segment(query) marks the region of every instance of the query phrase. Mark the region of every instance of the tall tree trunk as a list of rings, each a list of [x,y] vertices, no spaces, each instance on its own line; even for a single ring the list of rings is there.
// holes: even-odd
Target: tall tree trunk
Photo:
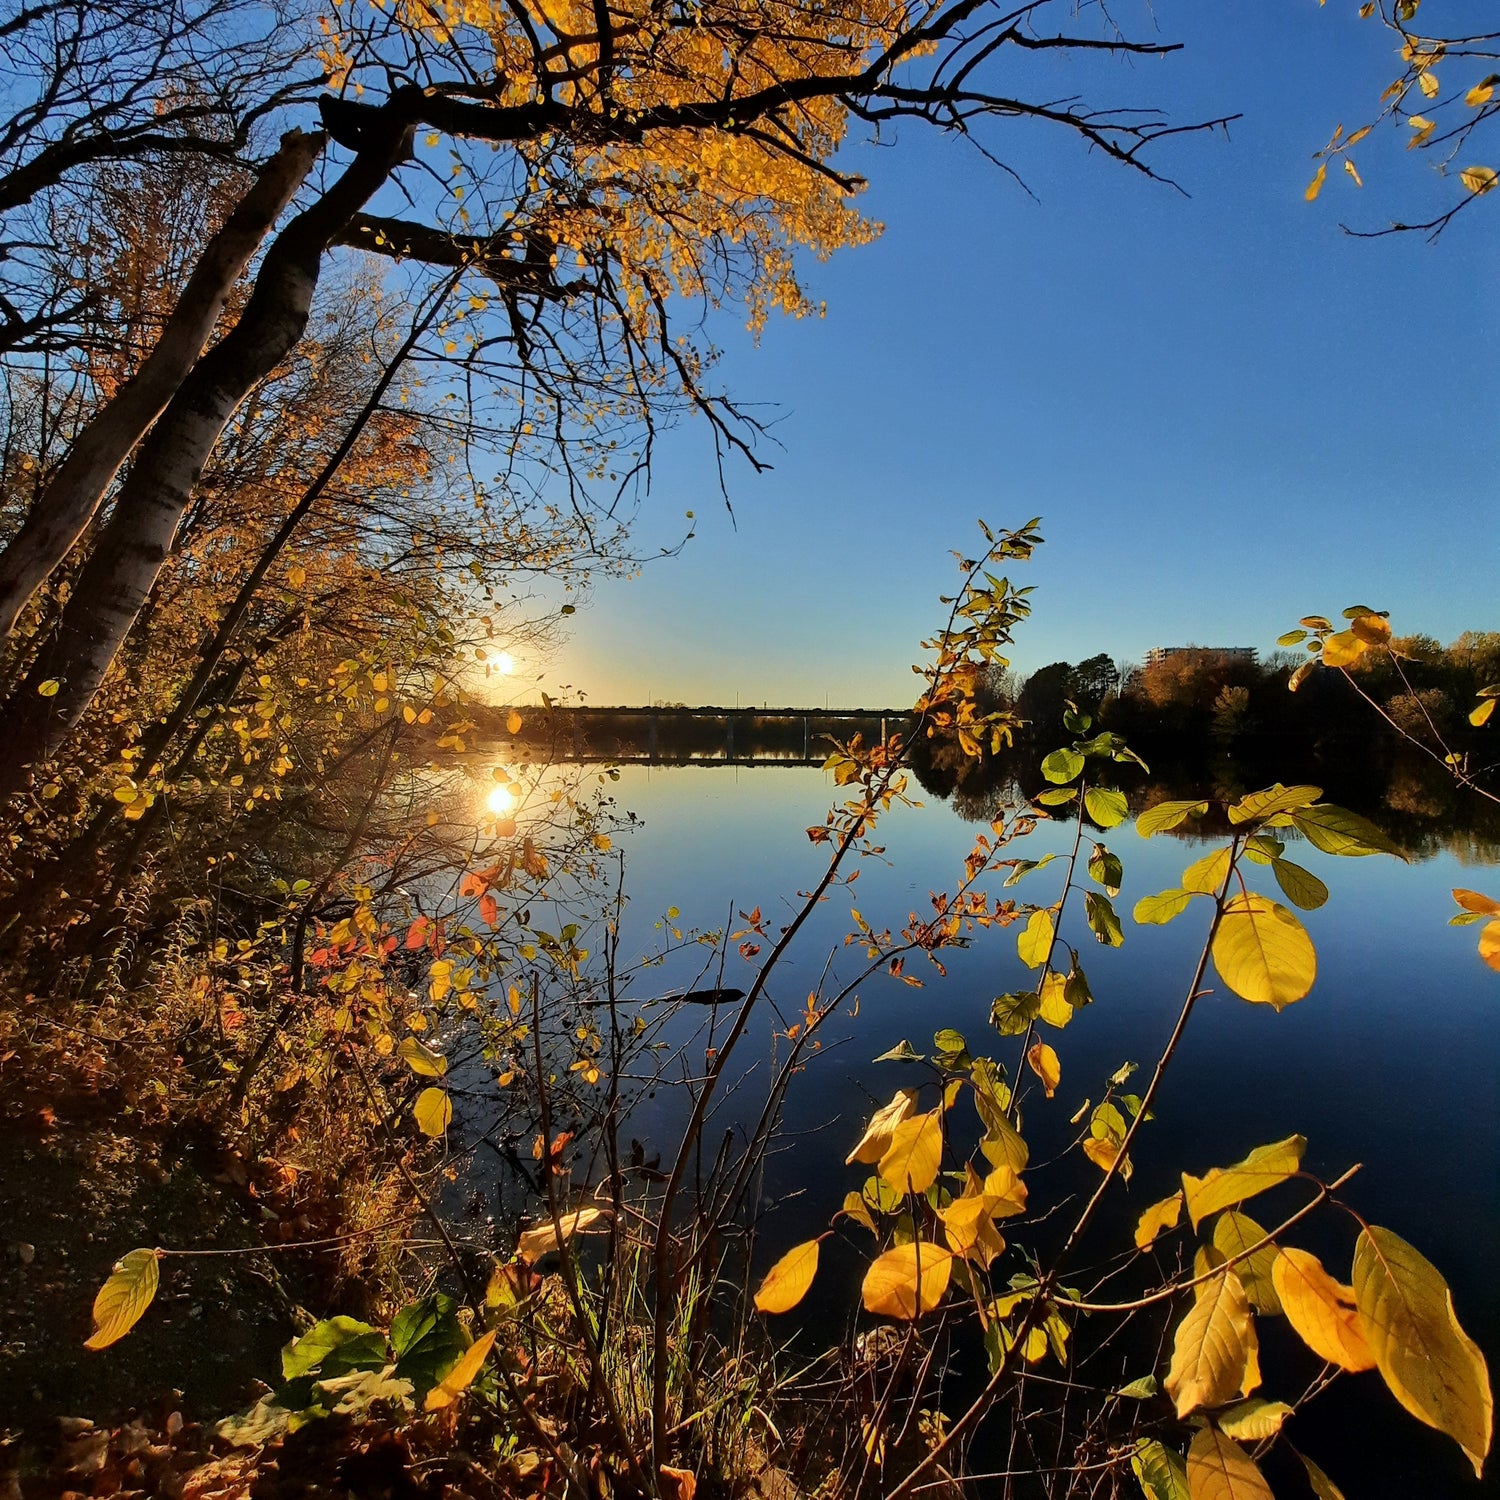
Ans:
[[[325,249],[411,151],[412,127],[403,123],[404,109],[378,111],[364,128],[358,155],[333,186],[285,227],[265,255],[250,299],[236,326],[199,360],[142,445],[66,607],[58,629],[6,706],[7,739],[0,751],[0,801],[24,786],[28,769],[55,753],[87,708],[151,590],[215,442],[242,400],[295,346],[304,332]],[[56,682],[51,696],[43,697],[38,688]]]
[[[229,294],[254,253],[311,170],[324,141],[320,133],[288,132],[256,181],[203,252],[153,350],[136,373],[88,424],[20,531],[0,553],[0,637],[9,637],[29,600],[84,535],[121,465],[187,377],[213,330]]]

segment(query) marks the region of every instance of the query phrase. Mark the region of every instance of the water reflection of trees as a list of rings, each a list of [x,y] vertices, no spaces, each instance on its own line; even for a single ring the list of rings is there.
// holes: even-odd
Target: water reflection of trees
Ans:
[[[1372,819],[1419,861],[1447,851],[1462,863],[1479,866],[1500,863],[1500,807],[1466,794],[1434,763],[1396,748],[1355,761],[1303,755],[1290,763],[1273,748],[1249,755],[1215,755],[1206,746],[1202,754],[1155,761],[1147,773],[1130,766],[1112,767],[1134,817],[1166,799],[1201,798],[1211,802],[1208,815],[1173,832],[1185,842],[1227,836],[1231,829],[1223,806],[1274,781],[1322,786],[1325,798]],[[913,746],[912,765],[916,779],[929,796],[946,800],[965,821],[989,822],[1024,795],[1043,789],[1038,754],[1027,749],[978,759],[965,755],[956,743],[931,741]],[[1065,821],[1077,816],[1072,808],[1057,808],[1051,815]]]

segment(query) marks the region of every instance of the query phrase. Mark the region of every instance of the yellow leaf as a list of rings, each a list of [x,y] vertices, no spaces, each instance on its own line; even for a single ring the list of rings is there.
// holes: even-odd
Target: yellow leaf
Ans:
[[[1343,161],[1344,171],[1354,180],[1356,187],[1362,187],[1362,180],[1353,161],[1346,156]]]
[[[1139,1218],[1134,1235],[1134,1241],[1137,1248],[1143,1250],[1149,1247],[1160,1233],[1177,1225],[1183,1205],[1183,1194],[1179,1191],[1147,1208]]]
[[[1356,616],[1350,623],[1350,632],[1368,646],[1380,646],[1388,644],[1391,638],[1391,629],[1388,620],[1379,615],[1371,613]]]
[[[855,1192],[846,1193],[841,1212],[846,1216],[861,1224],[873,1233],[877,1232],[876,1225],[862,1194]]]
[[[1419,1252],[1390,1231],[1372,1225],[1361,1232],[1356,1244],[1353,1268],[1354,1294],[1364,1332],[1379,1371],[1398,1401],[1418,1419],[1452,1437],[1469,1458],[1480,1477],[1493,1432],[1493,1404],[1487,1368],[1480,1349],[1458,1324],[1449,1288],[1439,1272]]]
[[[1316,1256],[1294,1247],[1283,1247],[1273,1263],[1273,1280],[1289,1323],[1310,1349],[1321,1358],[1351,1372],[1372,1368],[1375,1360],[1366,1339],[1355,1302],[1354,1290],[1330,1277]]]
[[[981,1152],[993,1167],[1007,1166],[1017,1173],[1024,1171],[1029,1159],[1029,1148],[1023,1137],[1016,1131],[1002,1115],[998,1114],[987,1122],[988,1128],[980,1143]]]
[[[1225,1270],[1199,1291],[1198,1297],[1176,1330],[1170,1367],[1164,1383],[1180,1419],[1200,1407],[1222,1406],[1244,1392],[1252,1325],[1248,1302],[1242,1284],[1232,1270]]]
[[[1302,1454],[1296,1454],[1303,1464],[1311,1487],[1318,1500],[1345,1500],[1343,1493],[1319,1466]]]
[[[86,1348],[100,1350],[118,1341],[137,1323],[154,1298],[159,1284],[159,1252],[154,1249],[134,1249],[116,1262],[109,1277],[100,1289],[93,1304],[93,1331],[85,1343]]]
[[[55,697],[59,693],[61,685],[60,680],[55,678],[49,678],[40,683],[37,688],[38,695],[47,698]]]
[[[474,1341],[451,1370],[426,1395],[424,1410],[433,1411],[452,1405],[476,1378],[496,1340],[498,1330],[491,1330]]]
[[[563,1241],[571,1240],[575,1234],[587,1231],[596,1224],[609,1218],[608,1210],[587,1206],[577,1210],[559,1215],[556,1224],[549,1220],[522,1233],[518,1239],[517,1252],[522,1258],[533,1263],[556,1250]]]
[[[1298,1134],[1284,1140],[1255,1148],[1244,1160],[1229,1167],[1212,1169],[1201,1179],[1183,1173],[1185,1201],[1195,1231],[1204,1218],[1222,1209],[1233,1206],[1278,1184],[1296,1173],[1306,1148],[1306,1139]]]
[[[423,1090],[418,1096],[413,1107],[413,1115],[420,1130],[430,1137],[437,1138],[443,1136],[451,1123],[453,1113],[451,1101],[446,1090],[436,1087],[430,1087]]]
[[[888,1150],[895,1127],[915,1113],[918,1097],[917,1090],[908,1088],[898,1092],[890,1102],[875,1113],[856,1147],[845,1160],[845,1166],[857,1163],[872,1165],[878,1163]]]
[[[1054,936],[1054,921],[1050,911],[1044,909],[1033,912],[1028,919],[1026,926],[1017,937],[1018,955],[1023,963],[1032,968],[1040,967],[1050,954]]]
[[[1309,184],[1304,193],[1305,200],[1309,202],[1316,200],[1326,180],[1327,170],[1327,163],[1322,163],[1318,167],[1314,177]]]
[[[1465,96],[1465,104],[1472,108],[1478,108],[1489,102],[1494,93],[1494,85],[1491,81],[1487,80],[1469,89]]]
[[[769,1271],[754,1296],[754,1305],[763,1313],[783,1313],[795,1307],[809,1290],[817,1270],[819,1257],[819,1242],[815,1239],[796,1246],[779,1260]]]
[[[1027,1052],[1027,1060],[1029,1065],[1043,1083],[1045,1094],[1048,1099],[1053,1097],[1060,1082],[1060,1061],[1054,1049],[1044,1042],[1037,1041]]]
[[[1476,195],[1486,193],[1493,189],[1500,178],[1495,169],[1484,166],[1472,166],[1461,170],[1460,179],[1465,188]]]
[[[513,708],[508,714],[506,724],[508,734],[515,737],[520,731],[523,724],[522,716]]]
[[[1209,1425],[1198,1432],[1191,1443],[1187,1458],[1188,1487],[1191,1500],[1274,1500],[1273,1493],[1255,1463],[1236,1442]]]
[[[895,1127],[887,1150],[880,1160],[877,1169],[881,1177],[898,1192],[924,1193],[936,1179],[940,1169],[943,1143],[940,1111],[934,1111],[915,1118],[904,1120]]]
[[[662,1486],[663,1500],[694,1500],[696,1489],[696,1477],[693,1471],[662,1465],[659,1472],[666,1483]]]
[[[940,1212],[945,1238],[954,1254],[973,1261],[985,1270],[1005,1250],[1005,1242],[994,1224],[989,1201],[982,1195],[956,1199]]]
[[[1316,951],[1305,929],[1290,910],[1255,892],[1241,892],[1226,903],[1212,943],[1213,964],[1226,985],[1242,998],[1253,1003],[1270,1003],[1277,1011],[1307,995],[1313,985],[1317,970]]]
[[[1419,74],[1418,81],[1421,91],[1426,98],[1435,98],[1439,91],[1440,86],[1436,75],[1429,69],[1425,69]]]
[[[1109,1138],[1091,1136],[1083,1141],[1083,1151],[1102,1171],[1108,1171],[1120,1153],[1120,1143]],[[1133,1164],[1127,1158],[1120,1168],[1120,1176],[1127,1182],[1133,1174]]]
[[[1500,970],[1500,920],[1495,920],[1486,924],[1481,931],[1478,946],[1478,951],[1483,961],[1493,969]]]
[[[1218,1423],[1220,1430],[1233,1439],[1259,1442],[1276,1435],[1286,1417],[1293,1415],[1293,1408],[1282,1401],[1270,1402],[1257,1398],[1242,1402],[1220,1413]]]
[[[1217,895],[1223,885],[1230,866],[1233,851],[1227,846],[1196,861],[1184,871],[1180,884],[1185,891]]]
[[[1278,1252],[1275,1244],[1269,1244],[1247,1256],[1243,1253],[1267,1237],[1263,1227],[1247,1215],[1231,1210],[1220,1217],[1214,1227],[1213,1244],[1234,1267],[1256,1312],[1277,1316],[1283,1311],[1273,1278],[1273,1266]]]
[[[932,1310],[941,1301],[949,1282],[953,1258],[949,1251],[931,1242],[921,1241],[897,1246],[878,1257],[870,1266],[862,1285],[863,1305],[872,1314],[907,1320]]]
[[[289,568],[287,576],[288,583],[292,589],[301,589],[306,581],[306,570],[302,565],[298,564]]]
[[[982,1191],[993,1215],[1001,1218],[1013,1216],[1025,1212],[1029,1190],[1014,1168],[1008,1162],[996,1166],[983,1180]]]
[[[399,1045],[396,1050],[398,1056],[418,1075],[435,1078],[444,1076],[447,1070],[447,1059],[440,1053],[427,1047],[415,1037],[406,1037]],[[429,1131],[428,1134],[439,1134],[441,1131]]]
[[[1326,667],[1340,668],[1352,665],[1365,653],[1367,646],[1351,629],[1329,635],[1323,642],[1321,659]]]

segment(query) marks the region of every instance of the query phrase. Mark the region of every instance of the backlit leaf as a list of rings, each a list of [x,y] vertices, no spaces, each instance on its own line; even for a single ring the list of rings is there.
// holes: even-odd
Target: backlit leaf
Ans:
[[[1140,899],[1133,910],[1134,921],[1141,924],[1165,925],[1188,908],[1193,895],[1185,890],[1173,888]]]
[[[1277,857],[1271,861],[1272,872],[1282,891],[1293,904],[1304,910],[1314,910],[1325,904],[1328,898],[1328,888],[1320,879],[1304,868],[1294,863]]]
[[[1025,1032],[1040,1012],[1040,998],[1034,990],[997,996],[992,1005],[991,1023],[1001,1035],[1019,1035]]]
[[[1304,1466],[1311,1487],[1318,1500],[1345,1500],[1344,1494],[1333,1482],[1319,1466],[1299,1452],[1297,1456]]]
[[[1146,1440],[1141,1443],[1131,1457],[1131,1467],[1148,1500],[1191,1500],[1186,1468],[1181,1457],[1174,1451],[1155,1440]]]
[[[1255,1463],[1235,1441],[1212,1426],[1206,1426],[1196,1434],[1190,1446],[1187,1459],[1188,1486],[1191,1500],[1274,1500],[1273,1493]]]
[[[1407,857],[1400,847],[1370,821],[1333,804],[1318,804],[1292,814],[1294,825],[1313,846],[1328,854],[1353,857],[1387,853],[1405,861]]]
[[[1375,1360],[1364,1333],[1352,1287],[1340,1284],[1326,1272],[1318,1258],[1309,1252],[1293,1247],[1283,1247],[1273,1261],[1273,1280],[1289,1323],[1310,1349],[1321,1358],[1351,1372],[1372,1368]]]
[[[949,1251],[931,1242],[915,1241],[886,1251],[872,1263],[862,1282],[863,1307],[873,1314],[905,1320],[910,1320],[935,1308],[946,1291],[951,1274],[953,1257]]]
[[[1478,892],[1462,888],[1454,888],[1451,893],[1458,905],[1468,911],[1483,915],[1500,915],[1500,901]]]
[[[1125,821],[1128,814],[1127,802],[1124,794],[1118,790],[1092,787],[1086,790],[1084,797],[1084,807],[1089,817],[1103,829],[1112,828]]]
[[[401,1041],[396,1050],[397,1054],[418,1075],[430,1077],[443,1077],[447,1070],[447,1059],[440,1053],[427,1047],[417,1037],[407,1037]]]
[[[1281,1141],[1257,1147],[1240,1162],[1226,1168],[1214,1168],[1201,1179],[1183,1173],[1185,1200],[1191,1222],[1195,1230],[1204,1218],[1222,1209],[1229,1208],[1282,1182],[1297,1172],[1306,1147],[1306,1137],[1294,1135]]]
[[[1005,1249],[1005,1240],[996,1228],[987,1195],[957,1198],[940,1212],[947,1243],[955,1255],[970,1260],[986,1270]]]
[[[473,1382],[478,1375],[496,1340],[497,1330],[492,1329],[479,1337],[470,1345],[458,1362],[427,1394],[424,1405],[426,1411],[439,1410],[455,1403],[459,1397]]]
[[[1378,646],[1387,644],[1391,638],[1391,629],[1388,620],[1375,612],[1354,615],[1350,624],[1350,632],[1368,646]]]
[[[1084,757],[1072,749],[1061,748],[1052,752],[1042,761],[1041,770],[1047,780],[1055,784],[1065,784],[1075,779],[1082,770],[1085,763]]]
[[[1134,1243],[1139,1250],[1147,1249],[1163,1231],[1175,1227],[1179,1221],[1183,1205],[1183,1194],[1179,1191],[1147,1208],[1140,1216],[1134,1232]]]
[[[1311,989],[1317,973],[1316,951],[1307,932],[1290,910],[1254,892],[1240,892],[1225,904],[1212,944],[1212,958],[1218,974],[1232,991],[1249,1002],[1270,1004],[1277,1010],[1304,997]]]
[[[517,1253],[524,1259],[533,1263],[559,1248],[561,1243],[608,1220],[610,1211],[593,1206],[587,1206],[559,1215],[555,1224],[550,1219],[520,1234],[517,1245]]]
[[[854,1192],[846,1193],[841,1211],[844,1215],[858,1222],[873,1233],[877,1232],[876,1225],[862,1194]]]
[[[1368,648],[1365,643],[1351,629],[1329,635],[1324,639],[1322,647],[1322,660],[1325,667],[1342,668],[1352,665],[1362,657]]]
[[[1184,871],[1181,880],[1181,886],[1185,891],[1216,895],[1223,886],[1232,861],[1232,850],[1228,845],[1197,860]]]
[[[1189,817],[1200,817],[1208,811],[1207,801],[1189,801],[1177,800],[1158,803],[1140,815],[1136,821],[1137,832],[1145,838],[1175,828]]]
[[[1482,960],[1493,969],[1500,970],[1500,920],[1492,920],[1482,929],[1479,940],[1478,951]]]
[[[1060,1062],[1057,1054],[1052,1047],[1044,1042],[1038,1041],[1027,1050],[1027,1061],[1031,1068],[1042,1081],[1046,1097],[1052,1098],[1060,1082]]]
[[[1257,1313],[1279,1315],[1282,1309],[1273,1278],[1273,1265],[1278,1252],[1273,1242],[1246,1256],[1245,1252],[1265,1239],[1266,1232],[1261,1225],[1247,1215],[1231,1210],[1221,1215],[1214,1227],[1213,1245],[1233,1267],[1244,1286],[1252,1307]]]
[[[943,1142],[940,1111],[933,1112],[901,1121],[893,1130],[889,1145],[878,1166],[879,1175],[898,1192],[924,1193],[936,1179],[941,1165]]]
[[[111,1273],[97,1294],[92,1307],[93,1329],[85,1344],[86,1349],[100,1350],[116,1342],[133,1328],[155,1297],[159,1283],[159,1252],[154,1249],[133,1249],[115,1263]]]
[[[1326,180],[1327,166],[1326,162],[1319,165],[1313,178],[1308,185],[1304,193],[1305,200],[1309,202],[1315,201],[1321,191]]]
[[[1485,166],[1471,166],[1460,171],[1460,182],[1473,194],[1483,194],[1492,190],[1500,178],[1495,169]]]
[[[1017,955],[1028,968],[1039,968],[1049,956],[1053,942],[1055,929],[1052,915],[1049,910],[1041,909],[1031,914],[1024,929],[1017,935]]]
[[[759,1312],[775,1314],[789,1311],[799,1303],[810,1288],[817,1270],[819,1258],[819,1241],[814,1239],[794,1247],[770,1269],[754,1296],[754,1303]]]
[[[872,1165],[877,1164],[888,1150],[895,1127],[914,1114],[918,1103],[918,1090],[907,1088],[899,1091],[890,1102],[875,1113],[857,1145],[845,1160],[845,1166],[857,1163]]]
[[[1226,1270],[1198,1290],[1198,1296],[1176,1330],[1170,1367],[1164,1384],[1180,1419],[1198,1408],[1223,1406],[1243,1393],[1252,1325],[1248,1302],[1241,1282],[1232,1270]]]
[[[1229,821],[1236,825],[1264,820],[1278,813],[1312,805],[1322,796],[1322,788],[1306,785],[1284,786],[1279,783],[1271,787],[1249,794],[1226,809]]]
[[[413,1115],[420,1130],[430,1137],[436,1138],[444,1135],[452,1121],[453,1111],[451,1100],[446,1090],[436,1087],[428,1087],[419,1094],[413,1106]]]
[[[1103,945],[1117,947],[1123,945],[1123,933],[1119,917],[1107,896],[1095,891],[1085,891],[1086,919],[1097,940]]]
[[[1455,1438],[1481,1476],[1493,1431],[1493,1403],[1485,1360],[1478,1347],[1458,1323],[1449,1288],[1439,1272],[1418,1251],[1390,1231],[1372,1225],[1362,1231],[1356,1243],[1353,1271],[1354,1295],[1367,1340],[1381,1374],[1398,1401],[1418,1419]]]
[[[1292,1407],[1281,1401],[1270,1402],[1256,1397],[1237,1404],[1220,1413],[1217,1419],[1220,1429],[1228,1436],[1238,1441],[1259,1442],[1276,1435],[1285,1419],[1294,1414]]]

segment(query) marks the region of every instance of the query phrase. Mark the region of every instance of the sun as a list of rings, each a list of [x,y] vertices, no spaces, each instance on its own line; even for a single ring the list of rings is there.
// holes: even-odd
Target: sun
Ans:
[[[516,796],[511,787],[503,785],[497,785],[488,793],[487,804],[490,812],[498,816],[506,814],[513,810],[516,804]]]
[[[491,654],[488,659],[488,665],[496,672],[502,675],[512,675],[515,671],[515,659],[510,652],[502,650]]]

